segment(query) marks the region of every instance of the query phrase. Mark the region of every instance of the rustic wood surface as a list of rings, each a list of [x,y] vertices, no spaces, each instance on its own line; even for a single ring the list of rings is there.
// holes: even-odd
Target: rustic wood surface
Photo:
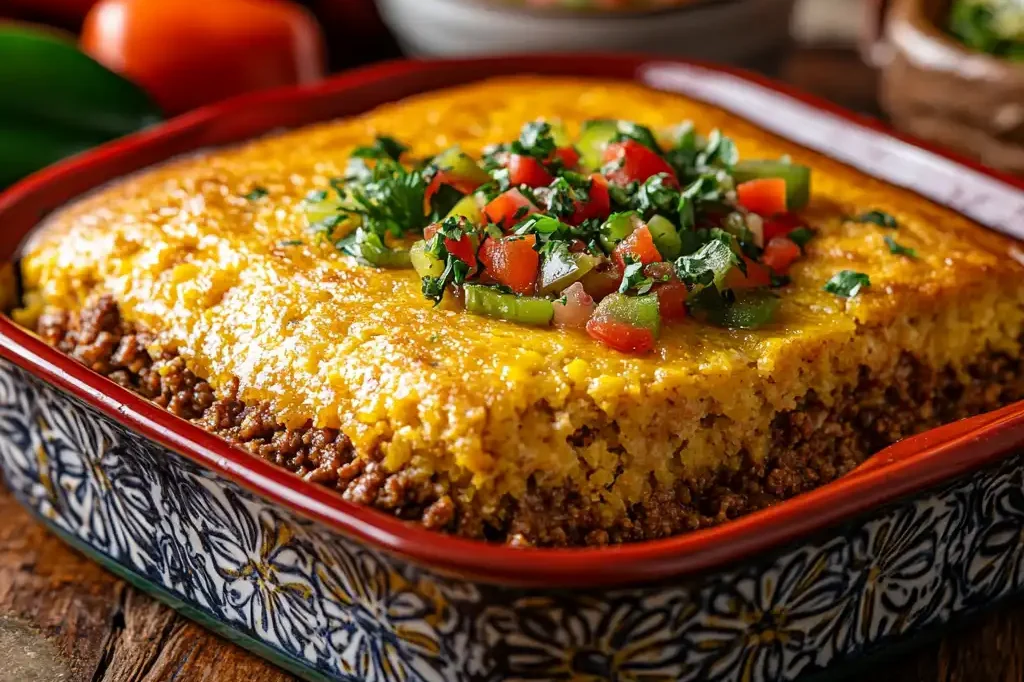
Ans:
[[[296,678],[188,621],[97,566],[47,532],[19,507],[5,487],[0,487],[0,615],[0,682],[290,682]],[[933,643],[851,675],[851,682],[1024,682],[1024,607],[1020,606],[989,614]],[[846,50],[815,50],[802,52],[786,62],[779,76],[853,108],[874,113],[874,77]]]

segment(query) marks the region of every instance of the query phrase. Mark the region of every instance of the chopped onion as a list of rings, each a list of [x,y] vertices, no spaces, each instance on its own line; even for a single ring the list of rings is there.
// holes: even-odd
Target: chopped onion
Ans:
[[[762,217],[754,213],[748,213],[746,216],[746,225],[753,235],[756,246],[762,248],[765,246],[764,241],[764,222]]]
[[[561,293],[564,301],[558,300],[553,302],[554,312],[553,322],[555,326],[563,328],[578,328],[582,329],[590,318],[596,306],[594,300],[584,289],[581,283],[575,282]]]

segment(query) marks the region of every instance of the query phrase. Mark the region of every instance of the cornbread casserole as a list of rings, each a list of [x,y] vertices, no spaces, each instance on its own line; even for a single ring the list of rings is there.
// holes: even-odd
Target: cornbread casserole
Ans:
[[[900,437],[1024,398],[1024,269],[1010,254],[1013,244],[938,206],[754,128],[732,115],[680,97],[618,82],[515,77],[415,97],[353,119],[327,123],[168,163],[103,189],[52,216],[22,252],[23,304],[15,318],[86,365],[250,451],[363,502],[440,530],[517,544],[581,545],[657,538],[727,520],[833,480]],[[410,146],[400,159],[429,159],[456,144],[475,159],[487,157],[495,182],[454,196],[484,194],[487,233],[460,215],[375,244],[388,260],[410,248],[417,272],[369,256],[368,214],[353,233],[350,214],[324,220],[325,201],[343,207],[351,152],[382,164],[403,152],[396,139]],[[588,254],[619,276],[600,304],[575,283],[543,298],[544,263],[559,246],[530,213],[543,204],[554,214],[559,190],[542,185],[571,184],[565,222],[580,223],[562,249],[576,259]],[[598,149],[604,179],[565,170],[583,162],[533,153],[550,129],[533,121],[556,121],[576,143],[625,111],[639,126],[616,125]],[[647,131],[663,131],[689,119],[697,128],[696,154],[681,162],[662,142],[664,172],[627,177]],[[639,194],[658,205],[650,179],[660,177],[680,234],[701,232],[696,247],[666,246]],[[740,180],[731,148],[711,129],[722,129],[744,159],[784,159],[781,176]],[[546,310],[587,301],[586,330],[551,328],[551,312],[533,319],[517,301]],[[544,252],[527,282],[504,268],[524,241]],[[489,209],[518,185],[528,201],[503,220]],[[610,181],[612,215],[576,216]],[[632,230],[607,243],[583,243],[628,213]],[[543,172],[543,182],[510,182],[515,156]],[[814,175],[809,201],[794,190],[790,166]],[[670,312],[658,295],[682,284],[687,303]],[[460,244],[472,242],[471,267],[453,268]],[[731,261],[704,267],[720,243]],[[723,317],[753,301],[753,318],[732,316]],[[655,322],[631,307],[651,303]],[[636,235],[653,242],[649,263]],[[423,254],[448,265],[443,275]],[[612,299],[630,311],[605,310]],[[744,288],[761,271],[765,281]]]

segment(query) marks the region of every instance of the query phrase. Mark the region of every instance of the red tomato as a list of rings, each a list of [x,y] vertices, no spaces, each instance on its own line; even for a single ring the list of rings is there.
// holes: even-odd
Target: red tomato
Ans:
[[[632,182],[642,183],[652,176],[661,173],[667,173],[671,179],[670,186],[678,187],[678,182],[674,171],[670,165],[655,152],[634,140],[625,141],[609,144],[606,148],[604,154],[604,162],[619,162],[618,167],[606,173],[608,180],[613,184],[624,186]]]
[[[509,180],[512,186],[526,185],[532,188],[548,186],[555,178],[546,170],[541,162],[530,156],[511,154],[508,161]]]
[[[321,79],[325,72],[325,49],[323,36],[313,15],[296,3],[275,0],[100,0],[87,15],[80,39],[83,50],[112,70],[118,71],[147,90],[166,113],[175,114],[240,93],[282,85],[310,83]]]
[[[650,329],[635,327],[628,324],[612,320],[591,318],[586,325],[586,330],[591,337],[621,352],[643,353],[651,350],[654,346],[655,339]]]
[[[474,180],[458,176],[450,171],[440,170],[435,175],[426,189],[424,197],[424,213],[430,213],[430,202],[434,194],[439,190],[442,185],[450,185],[463,194],[471,194],[482,184]]]
[[[444,239],[444,244],[448,252],[474,269],[477,264],[473,239],[469,234],[465,234],[458,240],[454,240],[447,238]],[[432,239],[438,230],[437,224],[431,224],[424,229],[424,238],[428,240]]]
[[[660,262],[662,258],[655,245],[649,228],[644,224],[617,245],[613,253],[613,258],[618,268],[625,270],[625,255],[629,254],[645,265]]]
[[[484,214],[488,221],[498,225],[504,229],[508,229],[529,215],[540,212],[538,208],[517,189],[510,189],[492,200],[484,207]],[[520,210],[526,208],[525,212]]]
[[[589,192],[589,201],[583,203],[577,202],[573,214],[567,221],[572,225],[578,225],[589,219],[603,219],[607,218],[611,210],[610,196],[608,190],[608,181],[599,174],[591,174],[592,183]]]
[[[763,237],[766,244],[776,237],[781,236],[785,236],[793,230],[804,225],[803,220],[795,214],[791,213],[784,213],[776,216],[764,219],[763,228]]]
[[[746,275],[737,267],[735,267],[727,273],[723,283],[724,288],[739,289],[754,288],[759,287],[770,286],[771,282],[771,273],[766,267],[744,256],[743,258],[746,265]]]
[[[535,234],[522,237],[518,236],[503,237],[499,239],[489,238],[484,241],[480,251],[480,260],[485,270],[499,283],[509,287],[515,292],[521,294],[532,294],[539,269],[539,255],[535,249],[536,241]]]
[[[553,157],[562,161],[564,168],[568,170],[575,170],[578,166],[580,156],[579,152],[572,146],[557,148],[553,154]]]
[[[677,281],[672,281],[658,286],[656,291],[659,301],[659,307],[662,320],[677,320],[685,318],[687,314],[685,304],[688,294],[687,285]]]
[[[762,261],[776,273],[784,274],[794,262],[800,258],[802,254],[800,247],[795,243],[789,239],[784,237],[775,237],[766,246],[762,256]]]
[[[742,183],[736,187],[737,196],[739,204],[748,210],[763,216],[771,216],[786,212],[786,183],[784,179],[778,178],[763,178]]]

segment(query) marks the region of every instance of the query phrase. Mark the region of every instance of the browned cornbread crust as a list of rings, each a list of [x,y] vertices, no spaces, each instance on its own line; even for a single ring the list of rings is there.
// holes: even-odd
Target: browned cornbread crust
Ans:
[[[277,422],[268,404],[245,405],[234,392],[219,400],[207,382],[190,371],[181,358],[170,352],[155,358],[148,353],[149,334],[123,321],[113,298],[103,297],[75,313],[50,313],[40,317],[37,332],[48,343],[105,376],[252,453],[310,480],[339,490],[347,500],[376,507],[435,530],[518,545],[562,546],[607,544],[659,538],[720,523],[776,503],[838,478],[887,445],[914,433],[1024,399],[1024,358],[993,352],[970,363],[966,382],[948,368],[936,370],[903,353],[893,383],[884,386],[863,370],[855,387],[847,387],[830,408],[811,390],[796,410],[781,412],[773,420],[770,456],[760,465],[742,455],[743,466],[737,470],[679,480],[672,489],[652,483],[652,492],[617,518],[602,517],[595,506],[575,490],[532,487],[520,500],[506,499],[497,514],[481,515],[477,509],[455,505],[446,480],[413,478],[406,469],[389,474],[379,462],[357,458],[348,439],[334,428],[288,428]],[[582,447],[593,434],[585,428],[573,436]],[[615,432],[614,422],[599,427],[605,439]]]

